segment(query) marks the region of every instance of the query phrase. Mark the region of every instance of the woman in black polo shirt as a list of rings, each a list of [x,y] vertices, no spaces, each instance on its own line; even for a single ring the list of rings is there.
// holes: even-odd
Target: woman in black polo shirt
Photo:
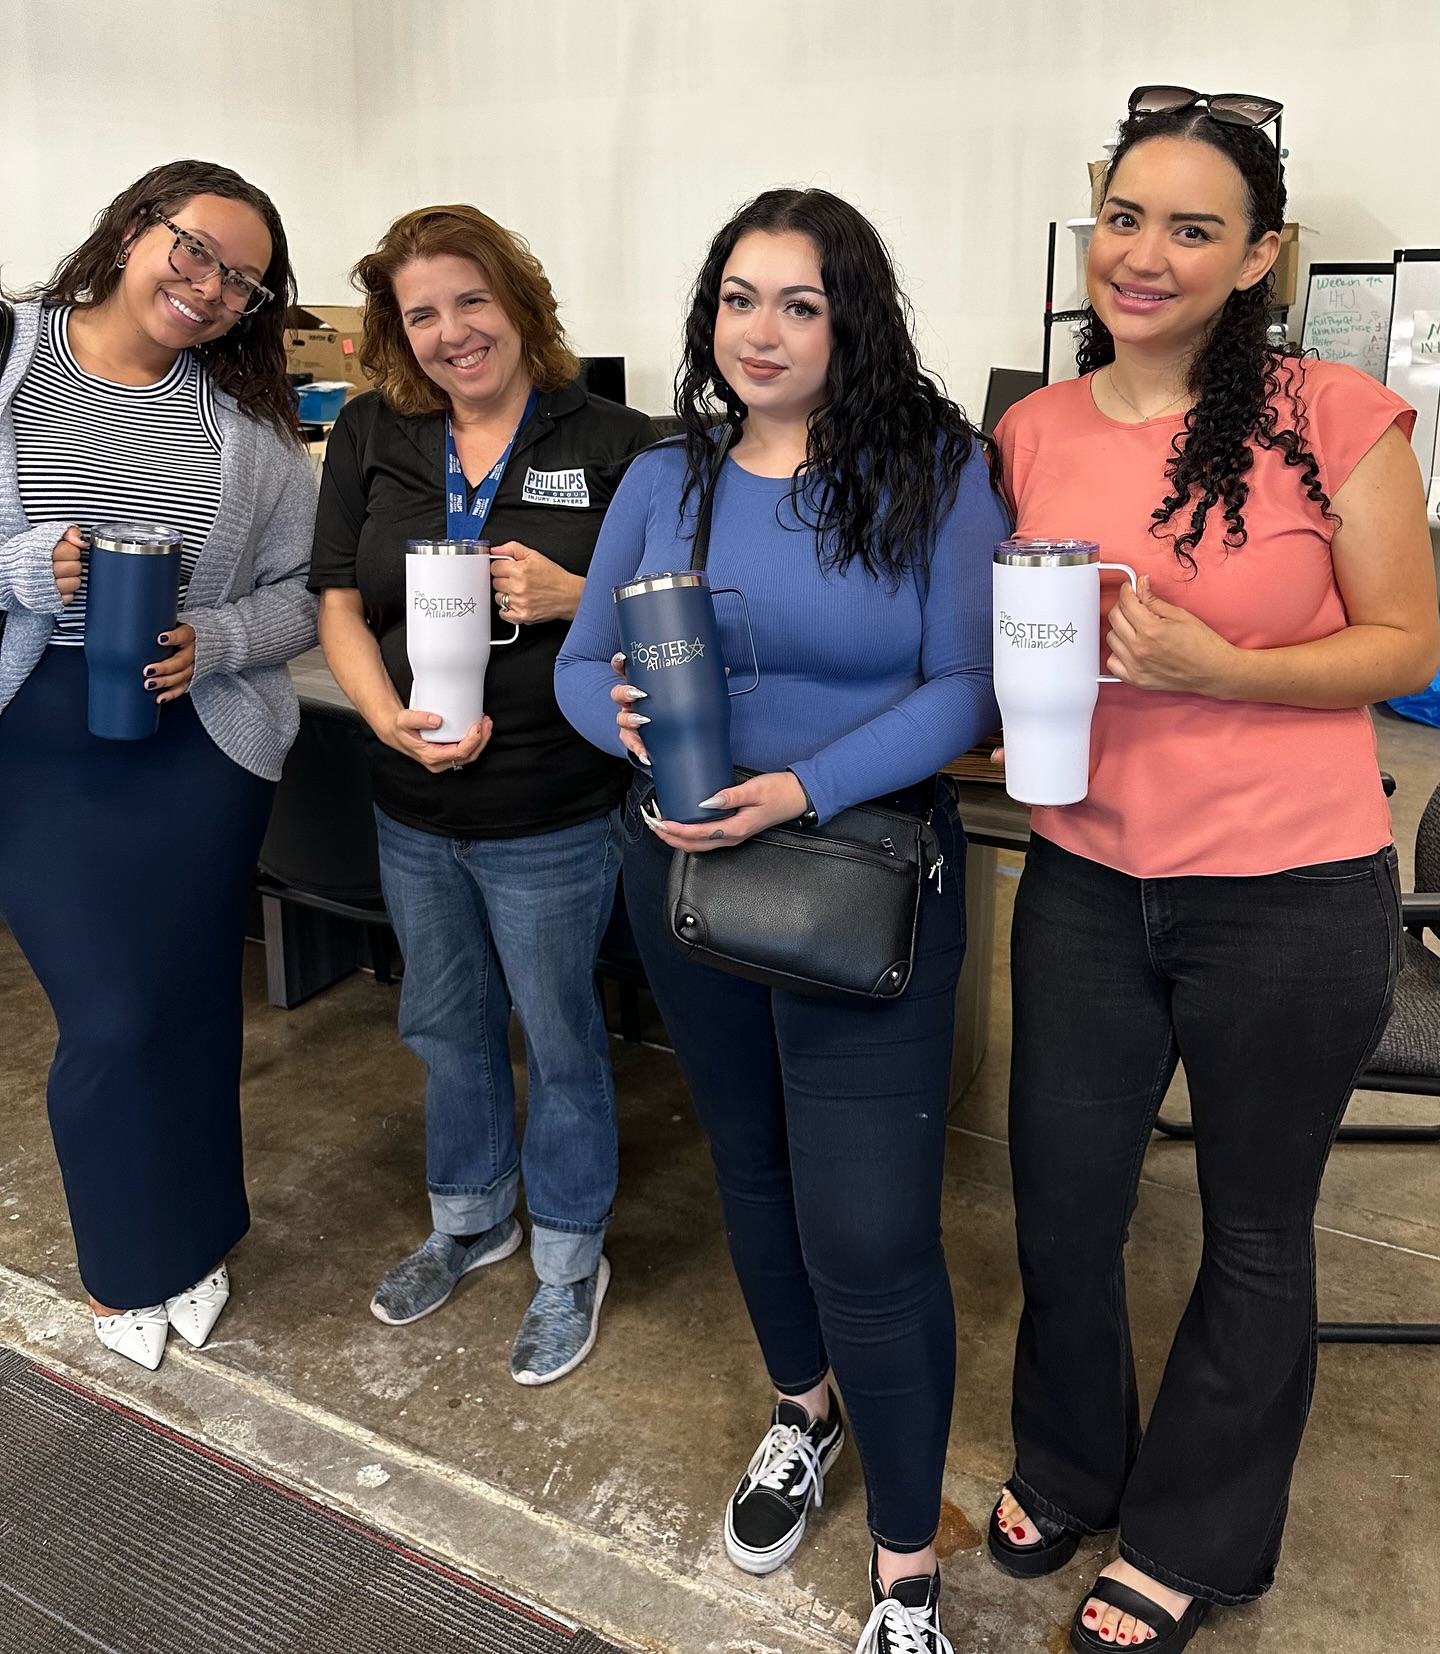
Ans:
[[[405,958],[400,1035],[426,1065],[427,1174],[434,1231],[379,1284],[370,1307],[382,1322],[404,1325],[441,1307],[463,1274],[512,1254],[523,1238],[513,1209],[523,1171],[538,1288],[511,1349],[511,1373],[522,1385],[550,1382],[575,1368],[593,1344],[610,1268],[600,1251],[618,1176],[614,1100],[605,1029],[592,975],[597,946],[609,915],[619,861],[616,812],[629,772],[574,733],[554,701],[553,665],[576,608],[605,510],[630,458],[656,437],[647,417],[585,392],[542,268],[521,240],[471,206],[445,206],[403,215],[354,272],[366,298],[361,360],[379,387],[345,406],[328,442],[310,583],[321,594],[320,637],[335,677],[371,727],[383,886]],[[492,564],[500,618],[520,623],[520,641],[490,654],[483,720],[456,743],[430,744],[419,733],[443,721],[427,709],[411,710],[404,605],[406,539],[447,537],[446,464],[452,450],[464,475],[465,532],[515,559]],[[507,1032],[512,1004],[524,1027],[530,1080],[523,1148],[518,1146]],[[497,491],[485,484],[509,450]]]

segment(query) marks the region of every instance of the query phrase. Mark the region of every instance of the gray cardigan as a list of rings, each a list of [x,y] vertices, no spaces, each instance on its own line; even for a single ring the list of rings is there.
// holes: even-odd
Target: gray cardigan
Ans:
[[[269,427],[240,413],[233,399],[217,390],[214,397],[221,436],[221,495],[215,522],[199,554],[182,606],[182,618],[196,631],[196,663],[191,695],[203,726],[222,751],[243,768],[275,781],[299,726],[298,702],[284,663],[314,645],[316,599],[305,590],[318,489],[305,451]],[[0,608],[7,612],[0,648],[0,715],[43,654],[63,605],[52,574],[51,553],[67,522],[28,523],[20,501],[11,403],[37,347],[40,304],[17,304],[13,347],[0,383]]]

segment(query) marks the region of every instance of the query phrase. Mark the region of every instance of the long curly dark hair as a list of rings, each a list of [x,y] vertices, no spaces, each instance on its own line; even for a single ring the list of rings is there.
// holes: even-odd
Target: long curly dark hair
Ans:
[[[234,397],[241,412],[298,439],[298,420],[287,378],[284,342],[285,312],[295,301],[297,289],[282,221],[270,197],[226,166],[189,158],[157,166],[126,188],[98,215],[87,239],[60,262],[47,281],[18,296],[50,305],[73,304],[91,308],[104,304],[122,280],[119,262],[127,246],[162,217],[172,218],[184,203],[200,195],[220,196],[250,206],[264,222],[272,243],[271,258],[261,281],[275,296],[252,315],[239,320],[222,336],[193,348],[216,386]]]
[[[1237,550],[1247,539],[1244,514],[1255,447],[1281,451],[1286,465],[1298,469],[1300,487],[1331,518],[1330,501],[1320,482],[1318,462],[1308,443],[1299,354],[1266,342],[1274,285],[1273,271],[1253,287],[1231,292],[1190,366],[1188,388],[1194,400],[1165,471],[1171,489],[1153,513],[1151,533],[1170,532],[1177,557],[1191,572],[1211,509],[1220,506],[1226,525],[1223,546]],[[1106,194],[1122,159],[1138,144],[1155,137],[1178,137],[1205,143],[1229,158],[1246,187],[1250,242],[1283,229],[1286,199],[1283,171],[1273,143],[1259,130],[1216,121],[1200,108],[1171,113],[1132,116],[1120,125],[1119,140],[1106,174]],[[1078,331],[1077,364],[1082,375],[1114,361],[1115,340],[1088,303]],[[1176,534],[1171,520],[1189,505],[1189,526]],[[1288,407],[1291,424],[1281,425],[1280,408]]]
[[[749,231],[805,233],[815,243],[831,315],[832,343],[826,401],[809,416],[806,462],[792,478],[790,503],[815,526],[822,565],[842,570],[857,562],[873,577],[896,581],[911,567],[927,571],[939,520],[955,501],[962,469],[978,444],[990,461],[995,449],[921,365],[911,334],[912,314],[883,241],[868,220],[851,204],[822,189],[767,190],[745,206],[715,235],[693,288],[675,389],[675,409],[682,423],[689,469],[680,512],[694,489],[705,487],[715,467],[717,418],[739,428],[747,406],[717,368],[713,345],[723,271],[738,241]]]

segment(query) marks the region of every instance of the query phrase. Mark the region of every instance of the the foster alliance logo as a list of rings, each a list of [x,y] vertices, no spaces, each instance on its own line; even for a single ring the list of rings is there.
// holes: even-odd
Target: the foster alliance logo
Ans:
[[[414,595],[414,608],[421,614],[430,619],[457,619],[474,615],[476,611],[476,601],[475,597],[439,596],[416,591]]]
[[[703,657],[705,650],[704,642],[698,637],[692,641],[684,639],[672,640],[657,644],[632,644],[631,657],[634,662],[648,671],[653,672],[676,666],[683,666]]]
[[[1074,623],[1040,622],[1017,620],[1002,609],[998,622],[1001,635],[1016,648],[1033,650],[1055,648],[1077,641],[1077,628]]]

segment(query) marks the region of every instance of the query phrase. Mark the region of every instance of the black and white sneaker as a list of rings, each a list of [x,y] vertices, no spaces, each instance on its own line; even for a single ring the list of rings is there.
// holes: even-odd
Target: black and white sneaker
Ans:
[[[832,1388],[828,1393],[829,1417],[812,1422],[801,1404],[782,1398],[773,1409],[771,1427],[756,1451],[727,1508],[724,1531],[727,1554],[738,1568],[755,1575],[765,1575],[779,1568],[790,1558],[803,1539],[810,1507],[823,1504],[824,1478],[844,1445],[844,1432],[837,1399]]]
[[[874,1610],[861,1635],[854,1654],[953,1654],[953,1646],[941,1631],[939,1612],[940,1577],[938,1570],[931,1574],[901,1578],[885,1592],[879,1580],[873,1552],[870,1574]]]

